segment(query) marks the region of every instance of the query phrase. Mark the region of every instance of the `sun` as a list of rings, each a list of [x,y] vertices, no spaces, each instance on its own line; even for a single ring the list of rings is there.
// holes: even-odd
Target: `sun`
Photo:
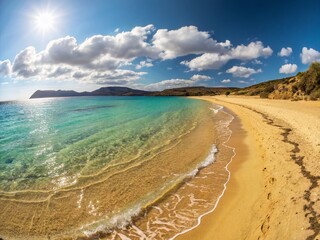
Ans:
[[[52,31],[55,30],[56,25],[57,17],[53,12],[45,11],[40,11],[35,14],[33,18],[34,20],[34,27],[39,31],[42,33],[47,33]]]

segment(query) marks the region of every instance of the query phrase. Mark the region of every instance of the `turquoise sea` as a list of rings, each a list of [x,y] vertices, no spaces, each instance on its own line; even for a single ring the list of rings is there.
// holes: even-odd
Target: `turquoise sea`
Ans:
[[[209,103],[193,99],[176,97],[78,97],[70,98],[35,99],[26,101],[2,102],[0,107],[0,237],[11,239],[60,239],[64,237],[75,239],[81,237],[94,239],[98,233],[101,238],[125,239],[121,229],[132,227],[135,217],[140,224],[139,230],[147,234],[148,217],[141,217],[143,210],[151,219],[152,213],[151,209],[168,200],[187,178],[194,177],[200,169],[213,161],[216,150],[214,143],[214,114]],[[176,231],[166,231],[166,236],[172,236],[190,226],[186,226]],[[125,235],[130,239],[143,239],[131,233]],[[162,232],[150,239],[163,239]]]

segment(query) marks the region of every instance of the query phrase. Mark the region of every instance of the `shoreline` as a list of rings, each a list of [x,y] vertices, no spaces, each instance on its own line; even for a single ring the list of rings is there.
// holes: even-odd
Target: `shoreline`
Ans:
[[[228,168],[230,172],[230,179],[226,188],[226,190],[222,196],[218,204],[214,210],[203,217],[199,226],[184,234],[176,238],[176,240],[184,240],[199,239],[203,240],[222,239],[234,239],[230,234],[230,225],[235,227],[237,223],[241,222],[241,218],[239,221],[233,221],[231,218],[232,211],[237,202],[246,198],[241,192],[243,192],[239,188],[239,181],[243,181],[241,173],[246,167],[246,172],[254,166],[248,166],[248,161],[244,160],[249,156],[249,152],[247,144],[250,139],[248,139],[247,133],[239,116],[221,103],[210,101],[216,104],[222,105],[227,112],[231,112],[234,118],[229,127],[232,131],[232,135],[227,143],[230,146],[235,148],[235,154]],[[200,98],[196,98],[207,101],[209,99]],[[234,234],[238,237],[241,235]],[[251,160],[254,158],[251,155]]]
[[[247,97],[233,97],[216,96],[212,97],[196,97],[196,98],[222,105],[234,113],[235,118],[230,127],[233,133],[228,145],[236,147],[236,155],[230,165],[231,177],[225,193],[215,210],[202,218],[200,225],[196,228],[176,238],[180,240],[199,239],[203,240],[210,239],[293,239],[316,239],[319,235],[319,220],[317,216],[320,210],[320,205],[315,203],[319,190],[318,182],[320,178],[316,171],[320,167],[311,157],[319,156],[320,144],[316,143],[311,147],[308,140],[316,138],[316,130],[320,128],[319,123],[315,122],[312,130],[298,129],[305,118],[306,124],[315,119],[320,119],[319,103],[309,102],[298,103],[280,100],[265,100]],[[305,109],[301,114],[300,108]],[[315,147],[317,152],[313,153]]]
[[[234,124],[238,125],[239,124],[236,118],[233,113],[228,110],[225,110],[222,105],[217,105],[222,108],[220,108],[215,110],[211,109],[215,112],[222,111],[230,115],[232,118],[229,123],[228,122],[227,128],[230,132],[228,139],[221,143],[221,145],[232,150],[233,154],[230,159],[230,160],[226,165],[224,168],[228,173],[228,177],[226,181],[223,185],[223,189],[221,193],[218,197],[213,206],[210,210],[202,214],[198,217],[197,224],[175,235],[168,240],[180,239],[180,238],[184,239],[185,234],[189,234],[188,233],[193,231],[199,227],[202,223],[204,218],[208,215],[213,213],[215,211],[219,204],[227,189],[227,186],[231,178],[231,172],[229,166],[233,161],[233,160],[236,156],[236,154],[235,147],[229,146],[228,142],[229,143],[231,138],[234,133],[231,126]]]

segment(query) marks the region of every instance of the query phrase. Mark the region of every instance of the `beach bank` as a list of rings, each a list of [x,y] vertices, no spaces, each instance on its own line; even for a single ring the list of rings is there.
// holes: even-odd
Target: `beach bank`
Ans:
[[[236,117],[231,126],[233,134],[228,144],[236,148],[236,155],[230,165],[231,177],[226,190],[215,211],[203,217],[201,225],[176,239],[312,239],[319,239],[320,223],[319,217],[320,209],[320,196],[319,179],[320,165],[317,159],[320,159],[320,102],[294,102],[282,100],[272,100],[247,97],[198,97],[201,99],[222,105],[234,113]]]

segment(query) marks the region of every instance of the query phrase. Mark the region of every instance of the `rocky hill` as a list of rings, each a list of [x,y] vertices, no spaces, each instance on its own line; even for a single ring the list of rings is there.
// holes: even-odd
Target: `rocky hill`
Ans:
[[[320,98],[320,63],[313,63],[306,72],[302,72],[297,74],[296,76],[286,80],[278,84],[273,92],[269,94],[268,98],[285,99],[309,99],[314,100]]]
[[[219,95],[224,94],[228,91],[234,91],[238,89],[239,88],[231,88],[209,87],[205,87],[199,86],[201,87],[186,87],[182,88],[166,89],[162,91],[158,92],[154,92],[149,95],[158,96],[196,96],[215,95]]]
[[[56,90],[58,91],[51,90],[37,90],[30,98],[42,98],[61,97],[68,97],[89,96],[137,96],[148,95],[152,93],[147,91],[133,89],[125,87],[103,87],[91,92],[78,92],[71,90]]]
[[[297,76],[280,79],[265,82],[234,91],[231,93],[237,95],[246,95],[253,96],[258,95],[263,98],[280,99],[290,99],[297,100],[308,99],[313,100],[320,99],[320,63],[312,63],[307,71],[298,73]]]
[[[230,92],[239,89],[237,88],[229,88],[207,87],[190,87],[180,88],[168,89],[161,91],[146,91],[128,88],[126,87],[103,87],[91,92],[78,92],[70,90],[56,90],[58,91],[50,90],[38,90],[29,98],[39,98],[62,97],[67,97],[90,96],[195,96],[212,95],[216,95],[225,94],[225,92],[230,91]]]
[[[150,94],[150,92],[141,90],[133,89],[126,87],[103,87],[101,88],[91,92],[91,96],[137,96],[146,95]]]

